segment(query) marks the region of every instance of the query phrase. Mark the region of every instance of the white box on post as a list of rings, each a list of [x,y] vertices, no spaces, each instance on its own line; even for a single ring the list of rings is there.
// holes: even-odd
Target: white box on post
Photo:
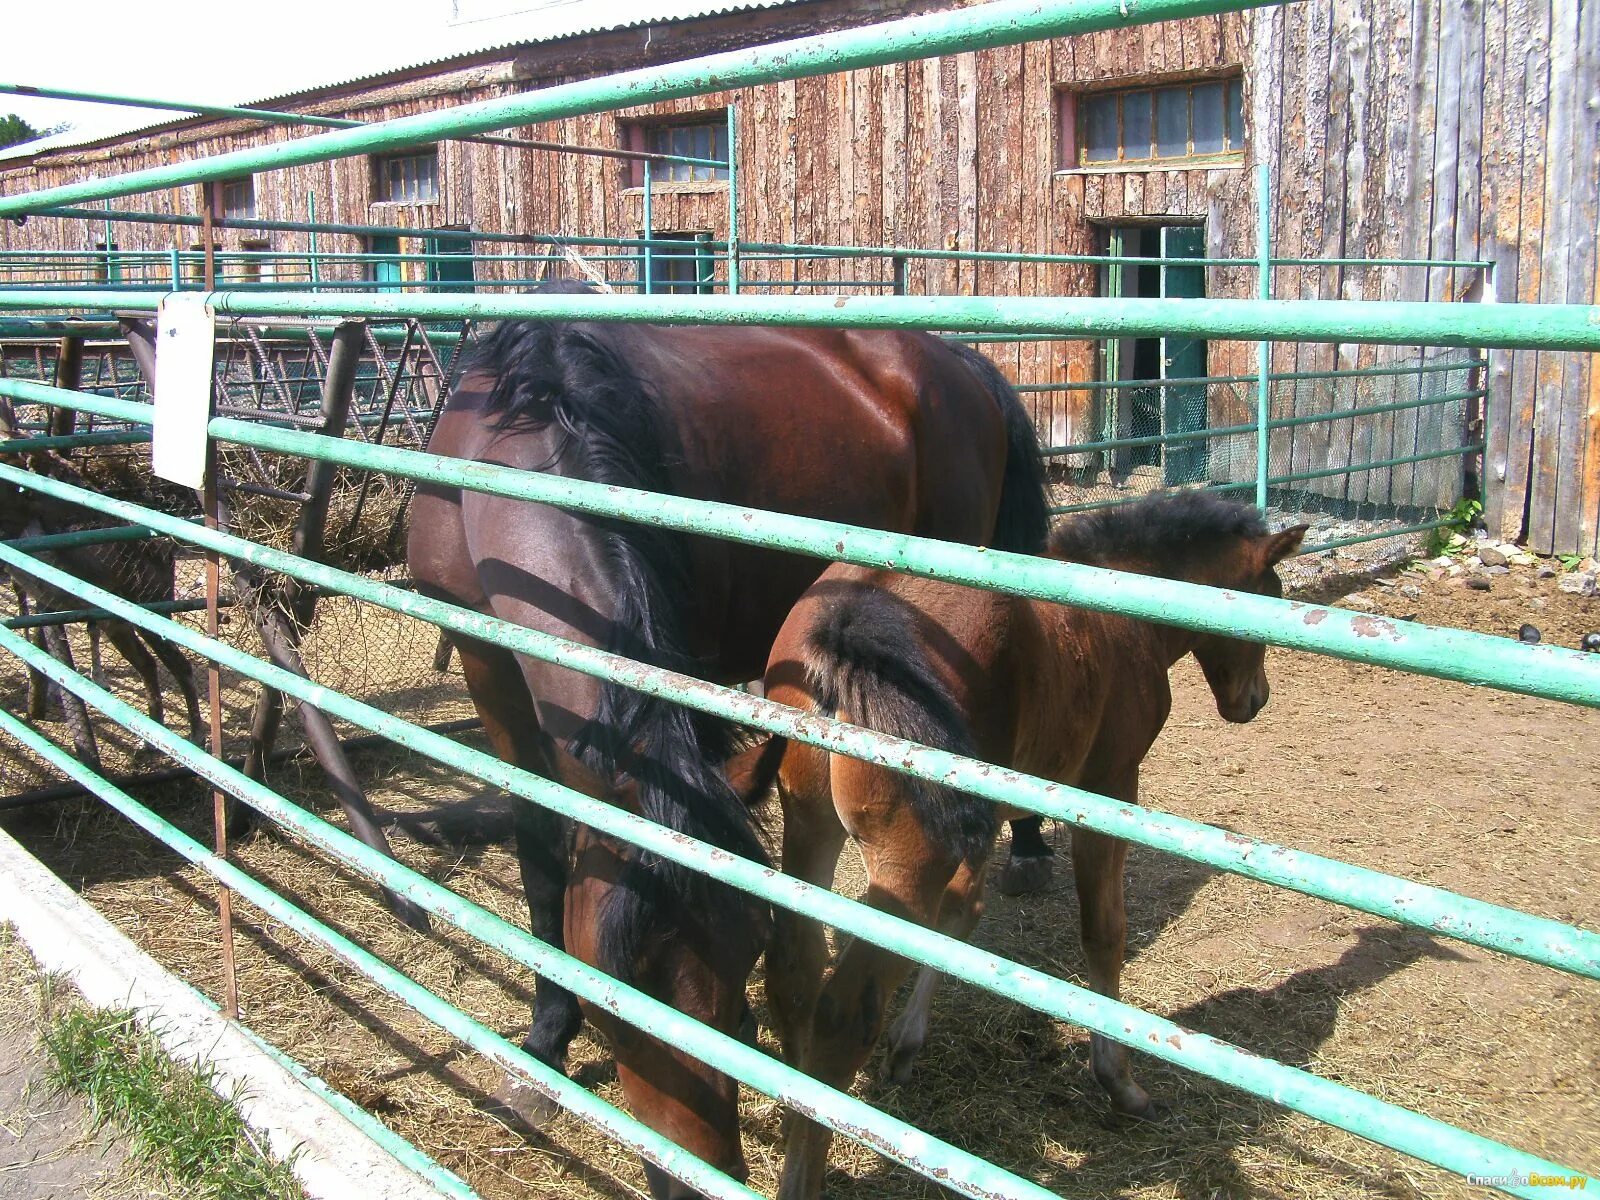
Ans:
[[[216,317],[203,292],[172,292],[162,299],[157,318],[157,366],[154,390],[154,423],[152,439],[152,470],[158,477],[199,490],[204,487],[207,453],[207,427],[211,412]]]

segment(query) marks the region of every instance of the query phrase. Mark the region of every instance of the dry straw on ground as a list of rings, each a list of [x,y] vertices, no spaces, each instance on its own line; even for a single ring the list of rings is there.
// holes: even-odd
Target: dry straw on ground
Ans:
[[[1600,1174],[1600,986],[1136,848],[1130,859],[1127,1000],[1193,1027],[1588,1172]],[[1593,788],[1594,713],[1310,656],[1272,651],[1273,704],[1250,727],[1222,724],[1192,663],[1175,671],[1176,709],[1145,773],[1143,799],[1149,805],[1592,928],[1600,926],[1600,799]],[[1442,1173],[1204,1079],[1143,1059],[1137,1074],[1170,1110],[1162,1124],[1117,1122],[1087,1068],[1084,1033],[977,990],[952,984],[942,994],[913,1086],[879,1083],[876,1062],[857,1083],[857,1093],[920,1126],[1074,1197],[1465,1197],[1475,1192]],[[496,1071],[313,947],[244,906],[237,940],[245,1020],[496,1200],[537,1196],[620,1199],[645,1194],[634,1159],[571,1118],[530,1138],[483,1111]],[[97,807],[72,804],[9,819],[30,846],[160,959],[213,995],[219,986],[212,884]],[[367,887],[281,838],[257,835],[238,849],[241,865],[494,1028],[519,1039],[525,1021],[529,974],[446,928],[426,939],[399,928]],[[1487,596],[1419,578],[1421,619],[1506,633],[1531,618],[1561,645],[1600,623],[1600,608],[1519,574]],[[1064,977],[1080,976],[1075,902],[1064,862],[1050,893],[1027,901],[992,895],[978,942]],[[524,921],[513,854],[502,844],[448,848],[395,839],[405,861],[511,921]],[[375,799],[396,810],[424,810],[475,796],[478,785],[400,751],[362,760]],[[857,1200],[939,1195],[938,1189],[852,1145],[838,1146],[829,1195]],[[770,1195],[780,1166],[780,1106],[746,1092],[742,1120],[754,1187]],[[405,640],[414,661],[373,673],[368,699],[415,698],[430,673],[431,638]],[[272,784],[337,821],[317,769],[300,761],[275,768]],[[606,1050],[585,1035],[574,1046],[575,1077],[609,1099],[621,1100]],[[155,797],[163,810],[203,837],[206,814],[189,789],[171,788]],[[349,660],[359,621],[331,639],[313,673]],[[231,723],[248,709],[243,689],[229,703]],[[398,625],[365,630],[393,643]],[[758,979],[751,1000],[764,1018]]]

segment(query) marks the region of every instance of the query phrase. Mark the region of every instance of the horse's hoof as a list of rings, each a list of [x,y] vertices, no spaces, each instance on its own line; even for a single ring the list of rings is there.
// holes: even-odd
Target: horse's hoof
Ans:
[[[503,1111],[504,1115],[534,1131],[544,1130],[563,1110],[559,1103],[531,1084],[519,1077],[507,1075],[494,1093],[495,1106]]]
[[[996,886],[1003,895],[1014,897],[1040,892],[1048,887],[1053,876],[1053,856],[1049,855],[1014,857],[1009,860],[996,878]]]
[[[1142,1105],[1132,1106],[1125,1106],[1113,1098],[1112,1126],[1126,1126],[1164,1123],[1172,1113],[1170,1107],[1167,1103],[1158,1102],[1146,1095]]]
[[[885,1069],[885,1076],[888,1082],[895,1085],[905,1085],[911,1081],[915,1063],[921,1048],[921,1046],[892,1048]]]
[[[390,896],[389,905],[393,914],[402,924],[419,933],[426,934],[431,931],[431,919],[428,912],[413,902],[397,896]]]

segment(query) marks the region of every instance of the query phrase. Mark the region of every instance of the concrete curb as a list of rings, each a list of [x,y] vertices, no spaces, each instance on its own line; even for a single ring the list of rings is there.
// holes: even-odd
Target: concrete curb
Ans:
[[[346,1200],[363,1195],[391,1200],[462,1200],[473,1192],[437,1164],[429,1164],[445,1185],[443,1189],[400,1162],[244,1028],[222,1019],[208,1001],[137,947],[0,828],[0,921],[10,922],[42,968],[67,975],[90,1005],[106,1008],[132,1008],[175,1060],[208,1063],[215,1072],[213,1087],[219,1094],[233,1098],[250,1127],[264,1137],[274,1156],[293,1159],[293,1169],[307,1196],[315,1200]]]

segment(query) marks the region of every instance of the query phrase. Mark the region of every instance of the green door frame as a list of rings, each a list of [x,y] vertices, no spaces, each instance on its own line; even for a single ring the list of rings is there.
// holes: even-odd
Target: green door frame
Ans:
[[[373,292],[388,293],[400,291],[403,282],[401,264],[398,258],[400,248],[398,236],[375,235],[368,238],[367,250],[370,255],[396,256],[391,258],[375,258],[368,263],[367,278],[376,285]]]
[[[473,243],[462,230],[463,236],[442,236],[426,240],[424,253],[430,256],[449,256],[428,258],[427,277],[430,283],[448,285],[447,290],[453,294],[475,291],[475,265],[472,257]]]

